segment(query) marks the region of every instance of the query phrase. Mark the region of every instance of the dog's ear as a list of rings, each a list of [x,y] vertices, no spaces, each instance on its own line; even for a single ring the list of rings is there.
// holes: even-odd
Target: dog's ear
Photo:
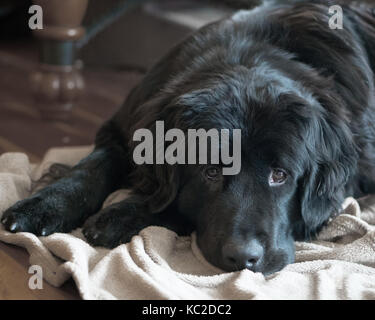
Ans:
[[[328,220],[331,215],[340,211],[345,194],[345,187],[349,178],[355,170],[358,158],[355,146],[349,129],[345,122],[339,119],[332,119],[329,122],[321,118],[317,124],[315,134],[311,142],[307,141],[308,149],[310,147],[308,168],[301,182],[300,190],[301,213],[305,226],[304,230],[307,237],[316,232],[323,223]]]
[[[305,174],[300,186],[300,191],[301,213],[304,222],[303,233],[303,237],[308,238],[318,230],[332,215],[334,213],[340,211],[340,205],[344,199],[344,195],[343,192],[346,179],[345,171],[334,167],[332,163],[319,166],[319,165],[312,166]],[[334,192],[328,189],[329,187],[335,188]]]
[[[173,97],[164,94],[156,97],[148,101],[137,109],[136,112],[143,112],[143,116],[141,115],[137,116],[138,122],[134,124],[131,131],[133,132],[137,129],[148,129],[152,133],[153,141],[152,151],[153,155],[153,163],[137,165],[131,176],[134,186],[134,192],[144,195],[148,208],[151,213],[157,213],[162,211],[173,202],[177,195],[179,184],[179,173],[178,166],[166,163],[162,164],[158,164],[156,160],[158,151],[160,147],[157,141],[160,137],[156,137],[157,133],[157,121],[162,121],[164,133],[171,129],[176,127],[176,122],[179,117],[180,109],[174,107]],[[129,150],[133,150],[137,145],[135,141],[131,141]],[[160,150],[166,150],[169,143],[166,143],[162,137],[164,148]]]
[[[148,203],[149,210],[153,213],[157,213],[162,211],[176,198],[178,190],[179,182],[178,168],[174,165],[156,165],[154,173],[156,178],[158,182],[158,186]]]
[[[131,178],[134,183],[134,192],[139,193],[145,196],[145,201],[147,205],[150,213],[157,213],[163,211],[166,207],[172,203],[175,198],[176,198],[179,186],[179,171],[177,165],[161,164],[144,164],[136,167]]]

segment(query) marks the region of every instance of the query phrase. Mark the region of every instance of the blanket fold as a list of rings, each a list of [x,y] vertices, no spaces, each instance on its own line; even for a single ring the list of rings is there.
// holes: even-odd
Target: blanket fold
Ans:
[[[55,286],[61,286],[69,277],[73,278],[83,299],[375,299],[375,195],[357,200],[348,197],[343,205],[345,209],[343,214],[335,218],[321,231],[316,240],[310,243],[296,242],[296,261],[279,272],[266,277],[259,273],[254,273],[248,270],[226,273],[209,264],[200,253],[194,233],[189,237],[179,237],[173,232],[164,228],[151,226],[143,230],[128,243],[111,250],[99,247],[92,247],[85,240],[80,228],[68,234],[56,233],[46,237],[38,237],[29,233],[10,234],[0,225],[0,241],[24,247],[30,255],[30,264],[42,266],[44,280]],[[40,178],[51,164],[57,162],[69,165],[74,165],[91,151],[93,147],[54,148],[48,151],[41,164],[30,164],[26,155],[19,153],[6,153],[0,156],[0,217],[7,208],[17,201],[29,196],[32,182]],[[127,190],[118,190],[107,198],[104,207],[127,197]]]

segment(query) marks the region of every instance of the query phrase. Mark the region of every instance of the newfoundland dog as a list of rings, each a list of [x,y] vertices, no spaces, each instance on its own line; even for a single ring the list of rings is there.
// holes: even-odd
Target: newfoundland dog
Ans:
[[[208,261],[226,271],[246,269],[265,274],[276,272],[294,261],[294,240],[311,240],[329,218],[340,213],[342,201],[348,196],[358,197],[375,191],[375,10],[365,5],[342,3],[343,28],[332,28],[330,7],[341,1],[297,1],[292,4],[270,4],[238,12],[228,18],[204,27],[175,47],[149,71],[142,81],[131,93],[123,106],[97,133],[94,151],[74,167],[64,170],[56,164],[51,171],[65,171],[61,177],[25,200],[18,202],[4,213],[1,223],[11,232],[25,231],[45,236],[55,232],[68,232],[83,225],[83,232],[89,242],[97,246],[114,247],[129,240],[143,228],[152,225],[165,226],[184,236],[196,230],[198,246]],[[156,121],[164,121],[165,129],[177,128],[186,133],[189,129],[241,129],[241,171],[235,175],[222,175],[222,164],[135,164],[132,153],[139,143],[133,136],[137,129],[145,128],[155,133]],[[133,194],[127,199],[101,210],[103,202],[109,194],[119,188],[130,188]]]

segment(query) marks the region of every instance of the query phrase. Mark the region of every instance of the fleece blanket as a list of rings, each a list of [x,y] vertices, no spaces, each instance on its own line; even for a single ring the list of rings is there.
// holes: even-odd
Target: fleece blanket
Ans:
[[[209,264],[204,258],[197,247],[194,233],[189,237],[179,237],[173,232],[164,228],[151,226],[143,230],[128,243],[111,250],[100,247],[92,247],[85,240],[80,228],[68,234],[57,233],[46,237],[38,237],[29,233],[20,233],[14,234],[7,232],[0,225],[0,241],[24,247],[30,255],[30,264],[42,266],[44,280],[58,287],[72,276],[83,299],[375,299],[375,195],[358,200],[349,197],[343,205],[344,213],[331,221],[321,232],[316,240],[310,243],[296,242],[296,261],[279,272],[266,277],[259,273],[254,273],[248,270],[226,273]],[[5,209],[30,194],[31,183],[40,177],[52,163],[57,162],[73,165],[90,152],[91,147],[53,148],[45,156],[41,164],[31,164],[25,154],[17,153],[6,153],[0,156],[0,218]],[[104,206],[122,199],[127,195],[126,190],[119,190],[108,197]]]

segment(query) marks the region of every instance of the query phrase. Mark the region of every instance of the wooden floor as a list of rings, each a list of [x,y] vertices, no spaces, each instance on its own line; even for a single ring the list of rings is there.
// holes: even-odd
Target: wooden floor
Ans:
[[[106,70],[85,70],[84,74],[87,88],[82,98],[73,110],[71,119],[67,122],[47,122],[42,120],[38,111],[33,108],[33,99],[31,95],[29,84],[29,77],[31,72],[35,67],[36,58],[29,53],[26,57],[22,52],[18,55],[11,51],[19,52],[11,47],[3,51],[0,45],[0,152],[11,151],[19,151],[27,153],[33,161],[39,160],[48,148],[55,146],[87,145],[92,143],[98,128],[121,104],[131,88],[140,80],[141,74],[133,72],[117,72]]]
[[[61,300],[65,299],[74,300],[81,299],[72,279],[67,282],[60,288],[55,288],[44,281],[42,289],[31,290],[28,286],[28,284],[31,274],[28,273],[29,265],[27,252],[23,249],[15,246],[5,244],[0,241],[0,300],[16,300],[20,299],[27,300]]]
[[[36,49],[33,43],[7,43],[0,45],[0,154],[6,152],[25,152],[33,162],[38,162],[50,147],[59,146],[87,145],[92,144],[97,130],[100,126],[121,104],[131,89],[140,79],[142,75],[136,72],[85,69],[86,90],[82,98],[73,110],[71,119],[67,122],[48,122],[41,120],[39,113],[34,109],[29,84],[29,74],[35,67],[37,56]],[[27,252],[23,249],[8,245],[0,242],[0,299],[79,299],[79,295],[72,280],[68,281],[62,288],[55,288],[45,283],[42,290],[32,290],[27,286],[30,275],[27,271],[29,266]]]

